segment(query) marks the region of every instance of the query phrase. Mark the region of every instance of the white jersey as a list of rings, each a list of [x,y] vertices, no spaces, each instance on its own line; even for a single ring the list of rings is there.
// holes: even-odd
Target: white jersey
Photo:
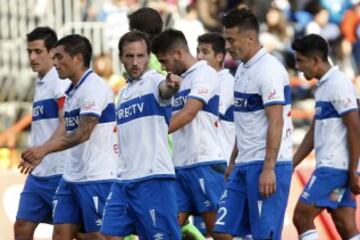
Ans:
[[[316,166],[319,167],[325,166],[340,169],[348,169],[349,157],[349,153],[347,139],[347,130],[342,120],[341,116],[352,111],[358,111],[356,92],[355,88],[350,80],[336,67],[332,67],[319,81],[315,92],[316,110],[314,136],[314,144],[316,160]]]
[[[278,156],[277,163],[287,163],[291,162],[292,156],[292,141],[291,137],[292,129],[290,100],[291,96],[291,90],[287,72],[283,66],[276,59],[261,48],[247,63],[239,65],[235,77],[234,119],[236,128],[236,142],[239,152],[236,160],[236,164],[247,164],[260,161],[264,161],[266,153],[266,143],[268,124],[268,120],[264,108],[269,105],[280,104],[284,105],[283,112],[284,121],[281,144]]]
[[[218,130],[219,137],[225,158],[229,162],[234,145],[235,141],[235,130],[233,110],[234,98],[234,77],[230,73],[228,69],[223,69],[218,71],[218,75],[220,83],[220,93],[219,116],[219,132]]]
[[[204,61],[199,61],[182,74],[182,80],[179,92],[175,96],[174,101],[172,105],[173,109],[173,115],[185,106],[187,99],[191,98],[200,100],[204,103],[203,107],[197,114],[193,120],[182,128],[173,133],[173,160],[176,167],[185,167],[197,165],[208,164],[219,162],[225,162],[218,136],[218,119],[219,97],[219,81],[216,71],[212,68]]]
[[[35,85],[35,93],[33,102],[32,117],[30,140],[30,145],[33,146],[41,145],[48,140],[59,125],[58,112],[59,112],[58,105],[58,99],[65,97],[65,90],[70,86],[71,82],[68,80],[60,80],[57,72],[54,67],[41,79],[37,79]],[[41,163],[30,173],[35,176],[42,177],[63,174],[67,151],[63,151],[61,152],[53,153],[45,156]]]
[[[70,133],[78,128],[80,116],[97,116],[100,120],[93,130],[88,140],[70,149],[70,156],[66,162],[64,174],[64,179],[71,182],[82,182],[108,180],[116,178],[117,164],[117,160],[115,152],[116,138],[114,134],[115,126],[115,107],[113,101],[113,93],[104,80],[94,73],[89,69],[84,74],[76,86],[72,85],[66,92],[68,96],[64,107],[66,132]]]
[[[137,181],[150,178],[169,177],[175,178],[174,168],[168,148],[168,142],[167,138],[168,132],[168,126],[171,114],[171,100],[164,100],[159,97],[159,84],[164,80],[164,76],[158,73],[154,70],[149,70],[142,75],[139,79],[132,80],[119,94],[119,102],[116,110],[120,153],[120,167],[117,178],[121,181]]]

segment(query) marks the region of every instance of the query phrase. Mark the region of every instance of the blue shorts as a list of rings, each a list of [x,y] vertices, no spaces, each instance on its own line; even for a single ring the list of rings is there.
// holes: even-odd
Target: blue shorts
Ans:
[[[175,190],[174,186],[175,182],[174,179],[164,178],[153,178],[153,179],[135,182],[115,182],[112,187],[109,197],[106,203],[101,230],[102,233],[108,236],[114,236],[123,237],[134,233],[138,234],[140,239],[153,239],[174,240],[181,239],[181,232],[177,217],[177,210]]]
[[[102,222],[102,215],[106,199],[111,189],[112,181],[84,182],[79,183],[69,182],[63,179],[60,182],[59,187],[55,194],[53,203],[54,209],[53,214],[54,224],[82,224],[86,233],[91,232],[99,232]]]
[[[356,208],[356,203],[355,198],[351,192],[348,186],[348,174],[347,170],[336,169],[327,167],[321,167],[316,169],[315,169],[309,181],[305,187],[300,197],[299,201],[308,204],[313,204],[318,207],[335,209],[339,207],[347,207]]]
[[[59,184],[60,178],[61,180],[61,175],[57,175],[46,177],[40,177],[29,175],[27,179],[22,193],[20,197],[19,206],[17,214],[16,219],[34,222],[39,223],[52,223],[52,205],[54,194]]]
[[[261,173],[263,165],[262,163],[254,164],[235,166],[226,184],[226,189],[221,197],[215,226],[215,232],[231,234],[233,236],[244,236],[248,234],[252,235],[254,239],[281,239],[282,229],[289,191],[292,173],[292,164],[280,164],[275,166],[276,182],[276,192],[268,198],[262,197],[259,192],[259,177]]]
[[[176,169],[176,190],[178,206],[180,212],[186,212],[195,215],[199,215],[204,212],[217,211],[217,204],[224,189],[225,185],[224,176],[224,172],[226,168],[226,163],[204,165],[180,169]]]
[[[202,217],[198,216],[194,216],[193,219],[194,219],[193,223],[196,228],[204,235],[208,234],[207,233],[207,229],[204,221]]]

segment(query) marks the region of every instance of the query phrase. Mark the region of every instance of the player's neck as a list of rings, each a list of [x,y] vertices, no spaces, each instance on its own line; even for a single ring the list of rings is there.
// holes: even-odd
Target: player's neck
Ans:
[[[38,74],[38,78],[41,79],[52,69],[53,65],[49,65],[48,68],[43,71],[39,71]]]
[[[330,70],[332,66],[330,64],[326,63],[320,66],[317,78],[320,79]]]
[[[84,74],[89,68],[83,68],[80,70],[75,72],[73,76],[71,77],[70,78],[70,79],[75,87],[79,82]]]
[[[185,71],[186,71],[194,65],[197,61],[195,57],[193,57],[190,53],[185,59],[184,63]]]

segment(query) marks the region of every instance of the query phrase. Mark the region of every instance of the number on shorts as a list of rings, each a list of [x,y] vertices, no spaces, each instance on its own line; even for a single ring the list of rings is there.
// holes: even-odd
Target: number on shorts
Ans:
[[[98,208],[99,199],[98,196],[93,196],[93,200],[96,212],[97,213],[99,213]]]
[[[218,215],[220,215],[220,216],[216,222],[215,224],[218,225],[225,225],[225,222],[223,220],[227,214],[227,209],[225,207],[221,207],[218,211]]]
[[[55,212],[56,206],[57,208],[58,200],[53,200],[53,205],[52,214],[52,218],[54,218]]]

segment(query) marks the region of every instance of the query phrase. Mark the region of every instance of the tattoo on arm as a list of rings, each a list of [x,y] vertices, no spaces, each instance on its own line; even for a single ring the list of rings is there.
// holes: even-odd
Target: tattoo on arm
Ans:
[[[77,145],[89,139],[93,130],[98,122],[99,118],[95,116],[80,116],[79,125],[77,129],[73,132],[69,134],[65,134],[64,139],[64,144],[70,147],[76,146]]]

